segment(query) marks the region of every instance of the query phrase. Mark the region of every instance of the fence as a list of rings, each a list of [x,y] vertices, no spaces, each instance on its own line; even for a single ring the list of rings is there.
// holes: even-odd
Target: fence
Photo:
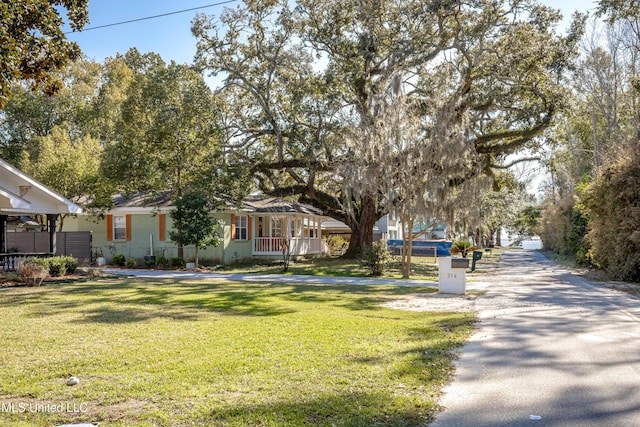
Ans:
[[[6,246],[9,253],[4,255],[39,254],[50,254],[50,249],[49,242],[50,236],[48,232],[17,232],[15,233],[6,233]],[[91,243],[92,239],[91,232],[88,231],[84,232],[56,232],[56,256],[67,255],[77,258],[80,263],[91,261]]]

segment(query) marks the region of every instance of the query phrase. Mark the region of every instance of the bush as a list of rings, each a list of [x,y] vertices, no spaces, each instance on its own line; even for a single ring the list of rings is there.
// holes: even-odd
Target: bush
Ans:
[[[18,270],[18,274],[19,278],[29,286],[39,286],[42,281],[42,279],[46,277],[48,273],[47,269],[39,263],[26,261],[19,266]]]
[[[49,272],[50,276],[54,277],[58,277],[63,276],[67,273],[66,267],[66,263],[63,257],[52,257],[47,259],[49,266]]]
[[[115,254],[112,259],[112,264],[114,265],[121,266],[125,266],[126,262],[126,258],[124,254]]]
[[[598,266],[604,268],[616,278],[624,280],[640,281],[640,208],[638,204],[640,197],[640,152],[635,152],[618,162],[606,168],[589,187],[586,193],[584,202],[589,218],[589,227],[588,238],[591,244],[590,254],[594,263]]]
[[[156,266],[160,268],[164,268],[168,267],[169,263],[169,261],[165,258],[166,257],[160,256],[156,258]]]
[[[384,270],[393,257],[387,249],[386,243],[381,241],[382,242],[376,242],[364,250],[361,260],[361,264],[368,269],[371,276],[380,276],[383,274]]]
[[[184,268],[186,267],[186,263],[185,262],[182,258],[177,257],[174,257],[170,258],[170,267],[173,268]]]
[[[330,249],[332,253],[339,252],[345,250],[348,245],[348,241],[343,237],[339,235],[331,235],[327,238],[326,242]]]
[[[76,272],[78,265],[77,259],[71,256],[59,256],[55,257],[41,258],[34,257],[26,259],[25,263],[35,264],[45,268],[49,276],[56,277],[63,276],[67,274],[73,274]]]
[[[589,221],[589,216],[582,200],[582,195],[587,184],[585,180],[576,187],[576,194],[568,194],[561,198],[554,200],[543,209],[538,229],[544,248],[562,255],[575,256],[577,265],[587,265],[591,264],[589,252],[590,243],[586,237]]]
[[[463,258],[467,257],[469,253],[477,249],[477,246],[472,245],[470,241],[466,239],[459,239],[453,243],[449,251],[452,254],[460,254]]]
[[[133,258],[128,258],[126,261],[126,267],[128,268],[132,268],[136,267],[137,263],[135,259]]]
[[[23,261],[23,264],[35,264],[40,266],[46,269],[47,273],[49,270],[49,262],[50,258],[49,258],[30,257],[32,258],[28,258]]]
[[[75,274],[77,270],[78,265],[78,261],[75,257],[71,256],[63,256],[62,258],[65,264],[65,266],[67,274]]]

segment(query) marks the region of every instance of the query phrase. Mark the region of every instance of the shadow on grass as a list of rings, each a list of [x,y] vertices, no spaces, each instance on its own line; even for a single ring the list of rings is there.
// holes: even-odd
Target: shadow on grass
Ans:
[[[435,403],[426,399],[417,400],[398,393],[371,393],[356,392],[342,394],[318,396],[310,400],[301,399],[295,402],[290,401],[236,406],[224,409],[214,408],[202,411],[200,419],[206,425],[260,425],[283,426],[360,426],[415,426],[424,425],[433,420],[437,407]]]
[[[322,303],[352,310],[381,310],[380,304],[403,295],[433,293],[437,289],[370,285],[330,285],[318,284],[227,282],[208,282],[187,280],[127,278],[128,279],[61,284],[37,288],[21,288],[9,293],[5,291],[0,299],[0,308],[21,305],[34,305],[34,312],[39,316],[52,315],[62,310],[71,310],[82,314],[79,322],[122,323],[143,321],[153,318],[168,318],[178,320],[193,320],[206,313],[214,312],[226,315],[259,316],[277,316],[296,312],[304,304]]]

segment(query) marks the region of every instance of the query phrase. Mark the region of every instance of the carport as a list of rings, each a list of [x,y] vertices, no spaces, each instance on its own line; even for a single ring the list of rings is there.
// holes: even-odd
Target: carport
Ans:
[[[56,224],[59,214],[77,214],[82,212],[81,208],[72,202],[15,167],[0,159],[0,257],[1,271],[14,270],[17,266],[17,261],[26,256],[50,256],[56,254]],[[49,240],[48,251],[43,253],[8,253],[7,242],[7,223],[9,216],[28,216],[30,215],[44,215],[47,220],[47,229]]]

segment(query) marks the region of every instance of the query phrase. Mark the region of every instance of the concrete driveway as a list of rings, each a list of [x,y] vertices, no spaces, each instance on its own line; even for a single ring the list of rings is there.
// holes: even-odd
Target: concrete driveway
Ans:
[[[485,297],[475,300],[480,320],[477,332],[461,351],[454,382],[446,388],[441,402],[445,409],[430,427],[470,426],[475,427],[562,426],[580,427],[597,426],[640,426],[640,300],[621,293],[592,285],[587,281],[552,263],[536,251],[515,251],[505,253]],[[530,420],[532,415],[540,420]]]

